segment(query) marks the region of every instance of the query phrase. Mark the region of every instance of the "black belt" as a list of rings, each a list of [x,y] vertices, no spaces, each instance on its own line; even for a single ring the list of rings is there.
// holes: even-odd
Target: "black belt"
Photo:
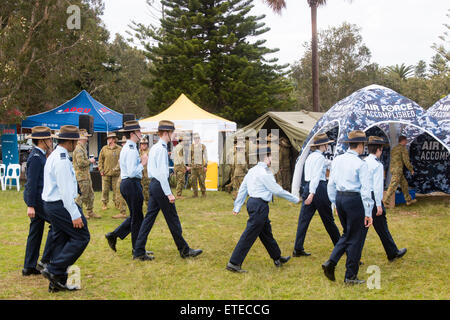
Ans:
[[[128,180],[140,182],[141,180],[141,178],[140,178],[134,177],[136,178],[126,178],[121,180],[124,181]]]
[[[250,197],[250,198],[262,201],[268,204],[270,202],[262,199],[263,198]]]
[[[337,195],[351,196],[355,196],[360,195],[360,192],[348,191],[337,191]]]

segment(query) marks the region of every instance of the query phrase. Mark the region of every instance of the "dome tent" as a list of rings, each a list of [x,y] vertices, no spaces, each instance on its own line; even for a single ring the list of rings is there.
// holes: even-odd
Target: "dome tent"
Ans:
[[[303,145],[301,153],[297,160],[292,185],[292,193],[298,194],[301,186],[303,167],[305,161],[309,153],[309,146],[314,136],[318,133],[326,133],[337,128],[337,138],[335,144],[330,146],[331,150],[331,159],[336,155],[344,153],[347,147],[347,144],[342,143],[350,131],[355,130],[360,130],[373,133],[375,130],[386,136],[390,143],[391,147],[397,145],[398,137],[405,128],[411,127],[422,130],[433,136],[435,135],[426,128],[422,128],[424,124],[419,120],[425,113],[424,109],[415,102],[386,87],[375,85],[371,85],[357,91],[338,102],[326,112],[322,118],[318,121]],[[416,130],[407,138],[410,141],[414,140],[418,135],[420,131]]]

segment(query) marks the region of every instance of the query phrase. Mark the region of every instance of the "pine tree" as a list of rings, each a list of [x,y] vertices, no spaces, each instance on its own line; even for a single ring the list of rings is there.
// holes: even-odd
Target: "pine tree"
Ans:
[[[288,108],[294,101],[289,97],[292,87],[284,76],[286,67],[276,64],[277,59],[266,60],[265,56],[279,50],[264,47],[265,40],[250,40],[270,30],[262,21],[265,16],[254,16],[249,14],[252,7],[252,0],[175,0],[162,2],[165,8],[164,17],[161,21],[161,28],[157,30],[139,25],[134,26],[137,37],[145,42],[146,53],[152,64],[150,68],[150,78],[142,83],[152,89],[148,104],[151,115],[164,110],[182,93],[207,110],[242,124],[248,123],[269,110],[282,110]]]

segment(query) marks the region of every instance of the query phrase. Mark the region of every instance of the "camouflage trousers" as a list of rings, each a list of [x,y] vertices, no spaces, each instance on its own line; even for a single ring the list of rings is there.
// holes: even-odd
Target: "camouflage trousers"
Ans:
[[[91,180],[84,180],[82,181],[78,181],[79,188],[80,188],[81,193],[82,194],[77,197],[76,202],[78,206],[83,207],[83,203],[86,207],[87,213],[92,212],[94,203],[94,193]]]
[[[390,203],[392,195],[394,194],[399,184],[404,195],[405,200],[407,201],[411,201],[411,197],[409,193],[409,188],[408,183],[406,179],[403,174],[404,173],[393,173],[391,178],[390,183],[385,195],[385,203]]]
[[[205,181],[206,175],[202,166],[196,166],[191,168],[191,183],[194,195],[194,196],[198,196],[198,183],[200,186],[200,188],[203,194],[204,193],[206,192]]]
[[[119,176],[116,183],[117,194],[116,199],[118,206],[118,208],[121,214],[126,214],[126,209],[127,207],[125,199],[123,197],[120,192],[120,188],[121,180],[120,176]]]
[[[175,165],[174,167],[174,171],[176,179],[176,194],[177,196],[181,196],[182,195],[182,191],[185,184],[185,174],[186,170],[184,166],[180,165]]]
[[[149,199],[149,190],[150,178],[142,178],[141,182],[143,193],[144,201],[146,204],[148,209]]]
[[[112,188],[113,192],[113,204],[114,202],[116,208],[118,208],[118,201],[117,203],[118,194],[120,194],[120,190],[118,186],[121,184],[117,184],[117,180],[121,180],[119,176],[102,176],[102,204],[107,205],[109,201],[109,192]]]
[[[236,199],[239,189],[244,179],[244,176],[239,176],[237,177],[233,176],[232,179],[232,185],[233,190],[232,195],[233,195],[233,199]]]

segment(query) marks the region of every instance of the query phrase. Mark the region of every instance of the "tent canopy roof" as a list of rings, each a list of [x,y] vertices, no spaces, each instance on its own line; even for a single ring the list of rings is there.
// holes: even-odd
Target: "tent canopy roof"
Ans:
[[[64,125],[79,125],[79,115],[91,115],[94,119],[94,132],[105,132],[119,130],[122,126],[122,114],[110,109],[94,99],[87,91],[83,90],[76,96],[58,107],[48,111],[27,117],[22,123],[22,128],[31,128],[35,126],[46,126],[53,130],[57,130]]]
[[[266,123],[271,119],[286,134],[294,148],[300,150],[301,145],[308,135],[310,131],[314,126],[318,119],[322,117],[323,113],[317,112],[310,112],[301,110],[303,111],[281,112],[269,112],[263,115],[248,125],[240,129],[236,134],[242,134],[247,135],[253,130],[257,132],[265,127]]]
[[[204,110],[191,101],[185,94],[181,94],[173,104],[165,110],[158,114],[157,115],[140,120],[140,122],[158,122],[162,120],[206,120],[210,119],[221,120],[227,122],[232,122],[228,120],[208,112]]]

